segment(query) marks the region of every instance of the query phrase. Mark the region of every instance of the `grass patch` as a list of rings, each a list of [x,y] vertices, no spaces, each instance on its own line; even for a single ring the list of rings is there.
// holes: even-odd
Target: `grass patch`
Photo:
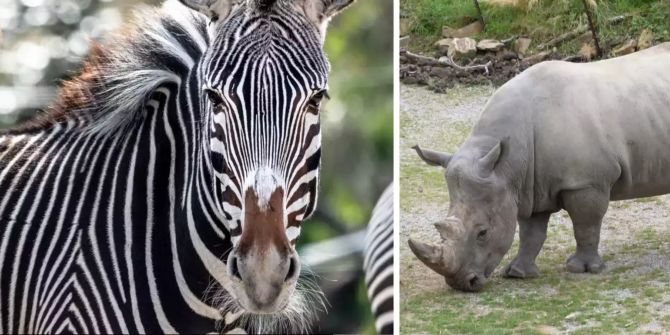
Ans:
[[[436,114],[450,109],[470,100],[474,97],[489,96],[494,88],[487,86],[464,87],[458,86],[437,97],[442,104],[437,103],[438,107],[434,109],[422,109],[410,113],[406,112],[400,113],[400,132],[402,158],[400,164],[400,205],[402,210],[411,211],[420,202],[432,201],[445,202],[449,201],[444,174],[444,169],[425,164],[410,147],[418,144],[425,148],[447,151],[451,153],[455,152],[468,135],[472,126],[472,122],[464,121],[453,121],[446,123],[440,119],[436,119]],[[433,126],[437,123],[444,126],[440,132],[431,132],[431,136],[424,137],[426,126]],[[428,184],[435,187],[427,187]]]
[[[435,167],[423,167],[401,164],[400,182],[402,186],[400,197],[401,210],[411,211],[415,206],[416,201],[441,201],[448,202],[449,198],[445,186],[441,189],[435,188],[426,188],[420,185],[436,185],[445,184],[443,172]]]
[[[480,1],[480,5],[486,22],[486,30],[474,37],[477,39],[487,38],[504,39],[515,35],[532,37],[531,52],[539,44],[586,23],[581,0],[541,0],[529,10],[515,6],[503,6]],[[657,41],[670,41],[670,2],[666,0],[609,0],[597,2],[596,17],[599,23],[601,40],[605,41],[621,37],[637,37],[643,29],[651,29]],[[432,45],[441,35],[442,26],[446,25],[454,28],[458,28],[476,20],[476,10],[471,0],[401,0],[401,10],[409,20],[409,28],[411,36],[410,49],[421,51],[432,51]],[[563,54],[575,54],[581,46],[579,39],[574,39],[559,46],[558,51]],[[604,23],[605,19],[624,14],[635,15],[621,24],[609,25]]]
[[[583,274],[572,274],[565,271],[564,262],[574,250],[571,225],[566,224],[564,212],[553,214],[550,222],[547,241],[536,261],[542,276],[529,280],[511,280],[496,276],[492,277],[484,292],[475,294],[465,293],[453,290],[443,284],[438,293],[434,291],[405,296],[401,290],[401,333],[462,334],[542,334],[551,331],[574,334],[640,333],[645,325],[652,324],[670,330],[670,317],[663,311],[670,303],[667,288],[670,283],[670,274],[660,269],[638,272],[640,265],[615,264],[622,258],[641,258],[666,249],[667,237],[651,226],[642,228],[620,246],[602,255],[605,260],[612,268],[599,275]],[[518,249],[518,236],[511,249],[501,262],[502,267],[513,259]],[[403,271],[418,271],[405,267]]]
[[[411,150],[409,159],[402,161],[400,171],[400,181],[402,189],[400,195],[400,205],[402,210],[410,210],[415,207],[416,201],[437,200],[448,202],[449,200],[444,173],[444,169],[427,165]],[[444,132],[445,136],[438,141],[430,143],[419,143],[424,147],[437,147],[451,153],[455,152],[470,132],[471,125],[465,122],[454,122],[445,127]],[[406,117],[401,115],[401,136],[407,136],[413,124],[409,120],[404,123],[402,121]],[[425,185],[433,185],[441,187],[425,187]]]
[[[658,274],[652,273],[637,277],[614,274],[594,276],[569,274],[562,271],[550,270],[540,278],[524,281],[495,278],[483,293],[475,294],[462,293],[447,289],[445,294],[428,293],[401,300],[401,315],[409,314],[401,321],[401,333],[463,334],[467,333],[490,334],[537,334],[544,326],[576,334],[605,334],[632,331],[643,325],[655,320],[667,330],[670,325],[668,318],[655,316],[644,300],[659,301],[665,291],[659,287],[647,287],[644,283],[653,280],[659,280]],[[662,273],[661,278],[667,283],[670,278]]]

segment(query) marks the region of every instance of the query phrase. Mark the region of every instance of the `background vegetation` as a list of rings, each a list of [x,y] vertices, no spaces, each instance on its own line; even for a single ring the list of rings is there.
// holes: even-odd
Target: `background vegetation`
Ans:
[[[504,39],[514,36],[526,36],[532,38],[531,50],[540,43],[587,23],[582,0],[479,0],[483,15],[486,22],[486,31],[474,36],[478,40],[484,38]],[[670,41],[670,1],[664,0],[598,0],[595,10],[596,18],[600,28],[602,41],[625,37],[637,38],[643,29],[650,28],[657,41]],[[442,26],[446,25],[454,28],[458,28],[476,20],[477,13],[472,0],[400,0],[401,12],[406,19],[408,31],[412,37],[409,48],[420,51],[430,50],[433,43],[440,38]],[[564,54],[576,54],[581,45],[577,38],[561,45],[558,51]],[[605,19],[624,14],[634,15],[622,24],[606,24]]]
[[[364,229],[377,198],[392,179],[393,139],[393,54],[393,9],[392,2],[387,0],[361,0],[331,22],[325,48],[331,62],[330,99],[326,104],[322,116],[323,159],[319,206],[315,217],[304,225],[299,247]],[[107,32],[119,28],[136,1],[120,0],[0,0],[0,128],[10,127],[32,116],[53,99],[59,82],[77,73],[87,53],[89,39],[102,39]],[[325,332],[368,333],[374,330],[361,271],[357,269],[361,261],[359,255],[353,261],[319,274],[319,282],[326,286],[331,312],[314,328]],[[150,4],[159,4],[163,1],[143,1]]]

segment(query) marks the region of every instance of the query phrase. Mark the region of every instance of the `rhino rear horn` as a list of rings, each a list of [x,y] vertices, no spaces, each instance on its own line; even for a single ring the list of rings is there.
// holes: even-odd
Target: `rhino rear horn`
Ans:
[[[435,151],[426,149],[421,149],[418,144],[412,147],[417,153],[420,158],[425,162],[430,165],[435,166],[441,166],[446,168],[448,164],[452,157],[450,154]]]
[[[444,221],[446,222],[439,222],[434,224],[435,227],[442,238],[444,240],[451,238],[453,239],[459,232],[459,229],[455,226],[454,222]]]

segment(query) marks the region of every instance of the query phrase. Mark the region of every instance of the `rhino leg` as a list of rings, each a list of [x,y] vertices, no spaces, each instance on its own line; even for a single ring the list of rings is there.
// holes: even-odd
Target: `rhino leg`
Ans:
[[[530,218],[523,219],[519,219],[519,232],[520,244],[517,256],[503,271],[503,276],[510,278],[531,278],[539,276],[539,272],[535,263],[535,259],[540,251],[546,238],[547,227],[550,216],[550,212],[533,214]]]
[[[564,208],[568,213],[573,223],[573,228],[577,247],[575,253],[569,257],[566,263],[567,271],[575,273],[581,273],[585,272],[598,273],[605,269],[605,265],[598,252],[598,248],[600,236],[601,223],[609,204],[609,193],[592,189],[564,192],[562,196]]]

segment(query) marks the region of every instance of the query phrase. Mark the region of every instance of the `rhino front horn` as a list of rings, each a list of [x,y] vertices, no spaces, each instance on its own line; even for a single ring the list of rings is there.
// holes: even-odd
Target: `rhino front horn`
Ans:
[[[430,268],[440,274],[446,275],[449,267],[444,256],[442,247],[429,243],[420,242],[411,238],[407,241],[411,250],[418,259]]]

